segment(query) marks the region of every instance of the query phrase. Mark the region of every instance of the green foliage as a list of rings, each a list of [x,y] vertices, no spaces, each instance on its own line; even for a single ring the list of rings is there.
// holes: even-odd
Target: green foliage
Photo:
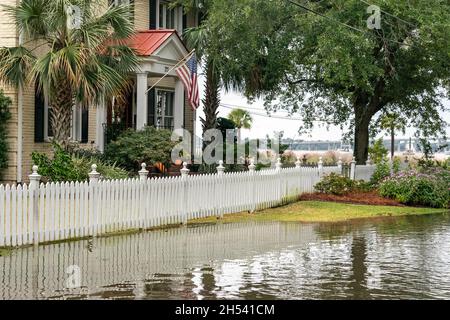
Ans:
[[[385,160],[388,154],[388,150],[385,147],[383,143],[383,139],[379,138],[381,139],[376,140],[374,144],[370,147],[369,148],[369,153],[370,157],[373,162],[373,163],[378,164]]]
[[[236,108],[238,109],[233,109],[228,116],[228,119],[233,122],[238,129],[244,128],[245,129],[250,129],[253,121],[252,117],[248,111],[242,109]]]
[[[385,178],[390,176],[391,172],[391,170],[389,162],[385,159],[384,160],[377,164],[374,173],[371,178],[371,184],[375,186],[379,184]]]
[[[23,0],[12,5],[2,5],[2,20],[7,14],[14,23],[16,27],[27,41],[16,47],[0,47],[0,81],[16,87],[23,86],[31,81],[35,82],[44,95],[52,101],[53,112],[52,116],[54,140],[65,145],[69,142],[71,108],[74,102],[85,106],[97,104],[111,98],[129,87],[128,76],[138,68],[138,59],[134,51],[124,44],[124,40],[132,36],[135,32],[130,5],[106,6],[96,0],[66,0],[60,1],[38,0]],[[67,9],[71,5],[81,8],[80,26],[71,28],[67,23],[72,20]],[[48,48],[44,54],[40,52],[42,48]]]
[[[111,124],[106,126],[105,135],[106,140],[106,144],[108,144],[112,142],[117,140],[120,135],[125,131],[127,130],[127,127],[125,122],[121,122],[117,123],[115,122]]]
[[[75,166],[69,153],[65,151],[59,146],[55,144],[54,147],[54,155],[52,160],[46,155],[42,153],[34,152],[32,153],[32,157],[33,163],[39,167],[39,172],[43,178],[43,181],[51,181],[55,182],[70,181],[82,181],[87,179],[87,172],[82,172]]]
[[[360,191],[364,192],[370,190],[370,187],[363,181],[354,181],[346,177],[339,175],[335,173],[331,173],[331,174],[324,177],[319,183],[314,186],[315,190],[322,193],[338,195],[345,195],[356,191]]]
[[[394,199],[402,203],[409,205],[420,205],[438,208],[448,208],[450,203],[450,170],[433,168],[423,172],[412,170],[396,174],[382,181],[379,188],[380,195],[384,197]]]
[[[401,168],[401,159],[397,157],[395,157],[392,164],[393,168],[393,173],[397,173],[400,172]]]
[[[11,102],[10,98],[5,96],[2,90],[0,88],[0,180],[1,178],[1,174],[3,169],[7,168],[8,164],[7,151],[8,153],[8,147],[6,139],[7,138],[6,129],[6,125],[11,116],[9,109]]]
[[[236,128],[236,126],[233,121],[230,120],[226,118],[220,117],[217,120],[217,129],[221,131],[222,135],[224,138],[225,140],[226,136],[227,130],[235,130]]]
[[[81,173],[89,173],[93,164],[97,164],[97,170],[101,175],[102,178],[109,179],[125,179],[129,177],[129,175],[127,171],[121,168],[114,164],[109,164],[100,160],[97,158],[82,157],[72,155],[72,162],[77,169]]]
[[[33,152],[32,155],[32,159],[35,165],[39,166],[39,174],[41,175],[44,182],[49,181],[53,182],[80,181],[85,181],[89,178],[88,174],[91,170],[91,166],[96,163],[97,169],[103,179],[124,179],[128,177],[128,172],[114,165],[111,165],[94,157],[84,157],[77,155],[71,154],[58,145],[54,144],[54,155],[52,159],[43,153]]]
[[[171,153],[177,142],[171,141],[171,131],[167,130],[159,130],[153,127],[148,127],[140,131],[128,130],[119,136],[117,140],[109,144],[106,148],[104,158],[131,172],[137,172],[141,165],[144,161],[147,165],[153,165],[158,162],[163,163],[167,168],[171,163]]]
[[[445,108],[440,98],[445,96],[447,86],[440,85],[447,82],[450,75],[450,61],[447,56],[450,43],[450,6],[443,6],[440,1],[415,1],[413,5],[409,1],[388,0],[382,1],[381,9],[394,15],[383,15],[381,30],[368,30],[366,22],[370,15],[366,11],[367,5],[360,1],[307,1],[302,4],[327,18],[308,12],[286,0],[242,0],[238,1],[213,0],[208,7],[208,19],[204,23],[215,32],[222,45],[221,54],[228,58],[227,71],[231,79],[240,80],[240,86],[250,98],[264,97],[268,110],[281,109],[289,111],[304,120],[302,129],[312,129],[317,119],[344,127],[344,123],[355,130],[355,151],[358,163],[362,162],[368,146],[368,127],[388,111],[393,114],[401,114],[409,126],[413,126],[426,136],[436,135],[443,132],[445,128],[441,110]],[[358,32],[339,23],[340,22],[365,31]]]

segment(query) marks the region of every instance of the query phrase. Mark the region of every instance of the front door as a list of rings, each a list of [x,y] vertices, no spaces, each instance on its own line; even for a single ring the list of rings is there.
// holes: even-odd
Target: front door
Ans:
[[[156,128],[172,130],[174,129],[174,103],[175,93],[173,90],[156,88],[151,90],[148,95],[149,99],[148,121],[148,125],[156,127]]]

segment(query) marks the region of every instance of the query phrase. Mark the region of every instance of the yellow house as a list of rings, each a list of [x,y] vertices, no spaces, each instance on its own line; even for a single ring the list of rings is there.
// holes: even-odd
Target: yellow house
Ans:
[[[128,98],[124,118],[127,126],[138,130],[148,125],[172,129],[184,128],[194,133],[196,113],[191,107],[186,97],[182,83],[175,71],[171,71],[156,87],[147,93],[148,88],[152,87],[155,83],[184,57],[189,53],[183,42],[181,36],[184,29],[198,25],[198,14],[193,13],[185,14],[182,7],[171,8],[169,1],[157,0],[105,0],[109,5],[128,4],[133,6],[135,28],[137,32],[133,44],[140,57],[140,67],[132,77],[134,89]],[[0,85],[6,95],[10,97],[13,103],[10,109],[12,117],[8,125],[9,167],[3,171],[3,181],[8,182],[26,182],[30,173],[32,164],[31,155],[33,151],[51,153],[52,128],[49,124],[49,115],[52,109],[45,100],[36,94],[33,86],[22,90]],[[74,107],[72,117],[71,139],[84,148],[95,148],[103,152],[105,144],[105,128],[112,122],[113,112],[111,106],[99,105],[84,109]],[[19,45],[19,33],[15,25],[0,7],[0,47],[14,47]],[[1,0],[1,4],[17,5],[21,0]]]

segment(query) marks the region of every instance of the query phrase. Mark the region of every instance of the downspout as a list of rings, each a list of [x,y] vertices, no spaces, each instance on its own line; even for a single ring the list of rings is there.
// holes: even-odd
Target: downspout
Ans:
[[[18,183],[22,183],[22,172],[23,150],[23,89],[22,85],[19,85],[18,90],[18,135],[17,140],[18,138],[17,151],[17,175],[16,179]],[[19,46],[23,45],[23,33],[19,30]]]

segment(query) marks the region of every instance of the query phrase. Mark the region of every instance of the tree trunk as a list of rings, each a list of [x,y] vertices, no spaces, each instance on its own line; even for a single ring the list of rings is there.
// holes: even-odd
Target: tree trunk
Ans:
[[[54,141],[60,145],[64,148],[68,146],[71,133],[71,122],[73,102],[73,96],[71,88],[69,83],[64,79],[60,79],[59,84],[60,84],[54,91],[54,96],[51,100],[51,104],[52,112],[50,121],[53,129]]]
[[[215,72],[212,63],[207,63],[207,68],[206,72],[207,76],[206,81],[205,96],[203,100],[203,106],[205,117],[200,119],[202,124],[203,132],[204,136],[205,132],[211,129],[215,129],[217,126],[217,122],[218,110],[220,103],[220,81],[218,76]],[[206,144],[203,142],[203,151],[206,147]]]
[[[391,159],[394,159],[395,149],[395,128],[393,124],[391,127]]]
[[[356,161],[358,165],[365,165],[368,158],[369,138],[369,127],[370,119],[361,119],[361,121],[355,121],[355,147],[354,154]]]

